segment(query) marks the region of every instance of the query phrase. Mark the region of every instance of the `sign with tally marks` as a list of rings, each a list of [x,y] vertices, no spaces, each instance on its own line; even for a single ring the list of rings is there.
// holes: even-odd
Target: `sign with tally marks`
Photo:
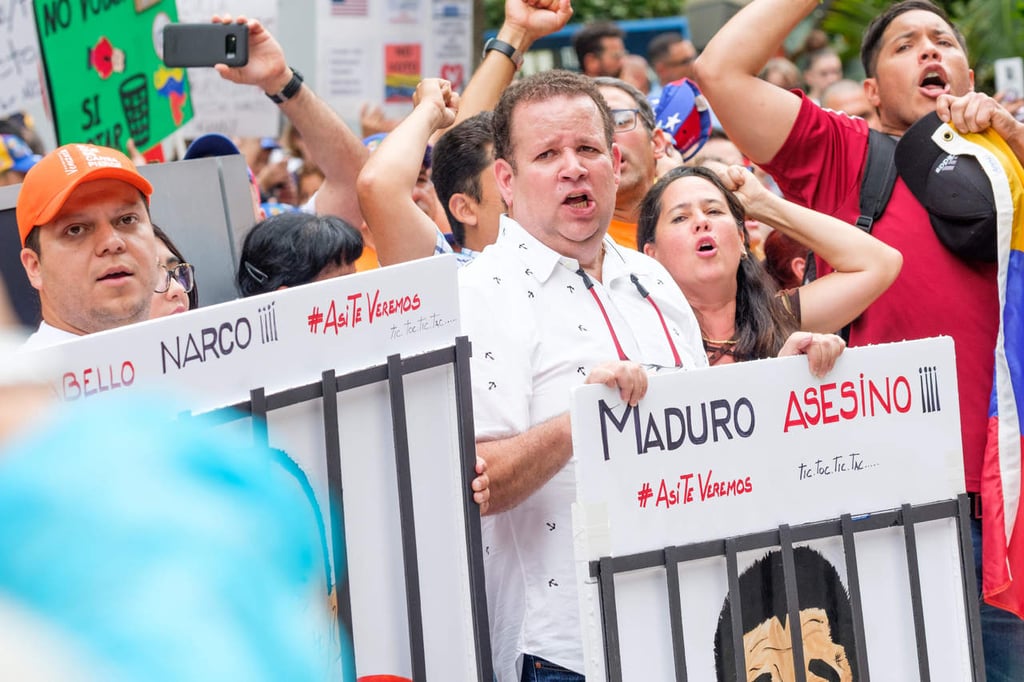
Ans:
[[[162,61],[162,26],[179,20],[175,0],[43,0],[35,3],[36,25],[58,144],[87,142],[126,151],[127,140],[132,139],[140,151],[153,147],[192,118],[192,106],[184,69],[165,67]]]
[[[774,359],[652,377],[647,396],[632,408],[605,386],[583,386],[574,392],[571,414],[578,486],[574,520],[589,679],[676,679],[683,664],[690,680],[734,679],[734,653],[728,624],[740,611],[730,610],[726,540],[775,531],[774,541],[742,544],[733,555],[743,609],[777,600],[783,611],[749,621],[742,611],[747,680],[774,666],[757,647],[777,635],[790,667],[790,626],[780,586],[785,545],[779,531],[842,518],[866,519],[884,512],[956,499],[965,490],[953,341],[946,337],[846,350],[826,378],[811,376],[805,357]],[[859,581],[856,620],[842,604],[850,590],[846,549],[838,531],[820,533],[790,549],[800,604],[807,679],[858,680],[857,667],[868,666],[876,679],[917,678],[920,664],[931,668],[932,679],[970,680],[971,652],[959,541],[954,516],[916,525],[916,557],[912,562],[903,530],[893,527],[857,533],[855,559]],[[597,568],[621,557],[642,557],[643,570],[615,572],[613,598],[618,622],[613,665],[605,660],[609,621],[602,622],[600,604],[609,595]],[[805,608],[805,592],[832,579],[827,618]],[[837,619],[864,625],[859,647],[841,639]],[[665,571],[678,572],[678,604],[670,604]],[[824,650],[812,641],[822,619],[831,625]],[[918,658],[922,634],[914,634],[919,623],[927,635],[927,661]],[[704,547],[692,556],[677,549]],[[806,580],[808,570],[822,580]]]

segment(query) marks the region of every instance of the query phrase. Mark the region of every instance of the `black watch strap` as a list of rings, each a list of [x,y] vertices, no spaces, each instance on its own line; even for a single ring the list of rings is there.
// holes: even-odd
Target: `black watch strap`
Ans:
[[[523,57],[516,47],[509,43],[495,38],[491,38],[484,44],[483,56],[486,57],[487,53],[492,50],[500,52],[509,58],[517,70],[522,66],[523,61]]]
[[[304,80],[302,74],[292,67],[292,76],[290,80],[279,93],[275,94],[266,93],[269,99],[278,104],[285,102],[295,96],[299,91]]]

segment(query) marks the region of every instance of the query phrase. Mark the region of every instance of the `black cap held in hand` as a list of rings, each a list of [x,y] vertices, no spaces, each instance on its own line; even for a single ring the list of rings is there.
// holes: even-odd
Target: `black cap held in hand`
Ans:
[[[933,112],[923,117],[908,129],[896,145],[895,162],[900,176],[913,194],[929,213],[931,224],[940,242],[960,258],[992,262],[997,259],[997,213],[991,183],[980,163],[973,156],[948,154],[931,138],[940,127],[945,129],[941,134],[951,141],[955,133]]]

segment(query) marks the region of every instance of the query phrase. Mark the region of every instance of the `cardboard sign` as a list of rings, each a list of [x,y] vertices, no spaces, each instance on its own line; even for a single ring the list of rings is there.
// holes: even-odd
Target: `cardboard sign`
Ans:
[[[623,404],[616,393],[598,385],[576,390],[571,408],[579,488],[575,522],[582,538],[577,548],[583,580],[592,583],[582,565],[605,556],[618,556],[836,518],[955,498],[964,488],[953,341],[943,338],[846,350],[830,375],[820,380],[809,374],[805,357],[754,362],[653,377],[647,395],[635,409]],[[902,533],[890,529],[857,537],[870,666],[874,677],[914,678],[917,668]],[[951,520],[918,529],[931,670],[953,675],[942,679],[970,679],[970,661],[956,531]],[[663,569],[616,579],[622,637],[624,679],[671,679],[674,675]],[[715,679],[713,654],[715,630],[727,591],[724,557],[681,566],[683,618],[689,679]],[[583,594],[589,679],[604,679],[600,624],[594,613],[595,585],[585,584]],[[814,548],[846,580],[841,543],[834,539],[814,542]],[[740,572],[766,555],[766,550],[741,555]]]
[[[125,150],[128,139],[133,139],[140,151],[154,146],[192,118],[192,106],[184,70],[165,67],[161,60],[163,26],[178,19],[174,0],[131,2],[44,0],[35,4],[37,29],[58,144],[85,142]]]
[[[32,3],[27,0],[16,0],[7,3],[0,13],[0,35],[3,39],[3,48],[0,52],[0,116],[5,116],[18,111],[37,106],[41,103],[41,86],[38,68],[39,58],[39,47],[36,35]]]

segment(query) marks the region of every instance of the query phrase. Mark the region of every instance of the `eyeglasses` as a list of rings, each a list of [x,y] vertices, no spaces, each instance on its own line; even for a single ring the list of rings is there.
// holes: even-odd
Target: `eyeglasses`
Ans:
[[[181,263],[173,267],[165,269],[166,276],[162,284],[162,289],[158,284],[158,288],[154,290],[154,293],[166,293],[169,289],[171,284],[172,278],[182,287],[185,293],[191,292],[194,286],[194,268],[192,264],[186,263]]]
[[[614,133],[628,132],[636,128],[638,117],[639,109],[612,109],[611,111],[613,122]]]

